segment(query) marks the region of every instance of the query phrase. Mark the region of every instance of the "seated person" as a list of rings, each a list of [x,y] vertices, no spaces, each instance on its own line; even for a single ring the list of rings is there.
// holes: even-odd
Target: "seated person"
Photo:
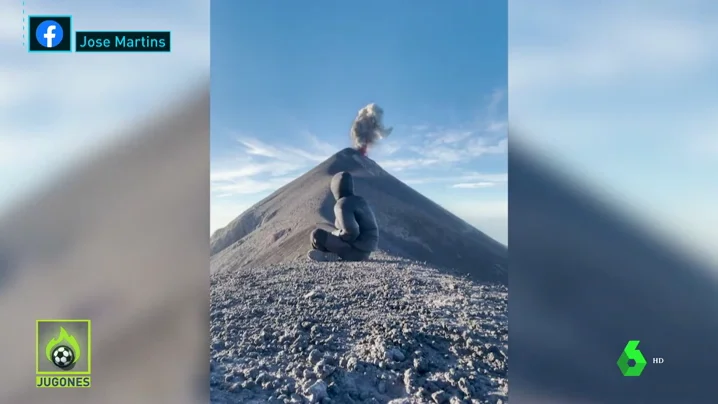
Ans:
[[[354,194],[354,187],[352,175],[347,172],[339,172],[331,179],[330,188],[336,202],[334,207],[335,221],[335,230],[329,231],[319,228],[315,229],[311,234],[311,249],[307,256],[314,261],[334,261],[338,259],[349,261],[362,261],[368,259],[372,252],[378,248],[378,228],[374,214],[366,200],[360,196]]]

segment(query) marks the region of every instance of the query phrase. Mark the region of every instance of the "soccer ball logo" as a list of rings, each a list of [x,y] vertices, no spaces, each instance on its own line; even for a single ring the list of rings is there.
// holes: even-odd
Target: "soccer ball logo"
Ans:
[[[75,358],[75,355],[73,351],[70,347],[64,345],[60,345],[55,348],[52,352],[52,358],[53,362],[56,366],[60,368],[65,369],[71,366]]]

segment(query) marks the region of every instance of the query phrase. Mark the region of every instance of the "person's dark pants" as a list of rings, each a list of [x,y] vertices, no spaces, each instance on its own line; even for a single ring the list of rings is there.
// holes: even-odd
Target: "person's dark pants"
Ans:
[[[311,232],[311,244],[313,249],[336,254],[343,260],[348,261],[362,261],[368,259],[370,255],[370,253],[354,248],[352,245],[342,240],[328,231],[320,228],[318,228]]]

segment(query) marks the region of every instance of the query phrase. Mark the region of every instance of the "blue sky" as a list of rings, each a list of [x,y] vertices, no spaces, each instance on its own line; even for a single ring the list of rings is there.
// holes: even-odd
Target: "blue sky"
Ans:
[[[716,213],[718,158],[718,52],[718,3],[708,0],[649,0],[592,2],[511,0],[509,19],[509,103],[512,125],[526,130],[512,134],[512,141],[530,142],[558,166],[658,230],[717,257],[718,217]],[[299,163],[312,166],[318,157],[348,144],[348,127],[357,109],[374,100],[386,109],[386,123],[398,127],[374,157],[405,181],[483,227],[505,228],[506,213],[505,186],[468,190],[448,186],[481,178],[502,179],[501,175],[486,177],[486,173],[506,173],[502,155],[484,154],[467,166],[483,176],[462,176],[462,166],[454,163],[425,176],[411,169],[397,169],[423,158],[401,144],[422,136],[410,129],[424,125],[481,130],[489,122],[504,122],[501,109],[491,116],[488,100],[506,72],[505,58],[491,58],[491,45],[499,54],[506,38],[494,36],[491,26],[505,20],[467,9],[495,2],[451,1],[452,11],[420,2],[396,1],[385,4],[361,2],[361,10],[335,10],[336,18],[324,20],[301,18],[307,11],[283,9],[298,16],[283,26],[245,10],[233,16],[238,35],[233,58],[221,62],[236,81],[228,83],[224,94],[236,94],[237,107],[214,105],[214,175],[246,168],[246,148],[231,139],[252,136],[279,148],[282,134],[311,150],[325,150]],[[132,4],[81,0],[31,0],[25,8],[27,14],[73,14],[76,29],[171,29],[175,46],[172,54],[158,55],[29,55],[22,43],[22,1],[0,1],[0,127],[0,209],[57,174],[62,168],[148,113],[149,106],[163,106],[209,69],[209,9],[206,0],[133,0]],[[324,40],[291,41],[298,33],[276,45],[300,42],[293,53],[306,66],[317,65],[332,84],[302,93],[288,89],[318,81],[309,76],[295,82],[259,72],[276,73],[283,65],[262,65],[263,55],[277,56],[278,51],[246,38],[246,31],[265,33],[311,24],[328,32],[330,24],[336,29]],[[262,193],[213,199],[213,224],[230,220]],[[342,59],[326,54],[321,60],[311,60],[323,49],[338,48],[351,32],[366,33]],[[345,78],[327,73],[340,64],[355,75]],[[49,99],[62,99],[40,116],[34,112]],[[303,133],[313,133],[321,142],[303,144]],[[415,41],[406,26],[418,20]],[[254,50],[254,58],[239,56],[242,50]],[[327,88],[336,90],[331,102],[326,101]],[[244,180],[266,185],[261,176]],[[448,12],[456,13],[456,24],[451,23]],[[216,117],[223,117],[228,123],[219,126]],[[329,11],[316,5],[314,14]],[[481,30],[475,35],[465,35],[469,29]],[[324,109],[313,109],[317,98]],[[380,72],[379,77],[357,72]],[[284,83],[282,88],[261,84]]]
[[[190,85],[209,73],[209,6],[205,0],[155,0],[148,2],[133,1],[120,3],[83,0],[27,0],[23,9],[23,1],[0,1],[0,84],[0,207],[0,211],[54,177],[79,157],[86,155],[123,132],[124,127],[146,117],[180,94]],[[93,54],[85,53],[47,54],[29,53],[23,43],[23,15],[73,15],[73,28],[79,30],[171,30],[174,47],[170,54]]]
[[[357,4],[324,0],[307,3],[239,1],[212,1],[212,113],[212,230],[222,227],[256,202],[349,144],[349,128],[359,108],[376,101],[385,111],[384,122],[395,129],[370,155],[384,168],[419,191],[502,242],[507,243],[507,152],[507,6],[504,2],[455,1],[447,8],[434,1],[365,1]]]
[[[718,214],[715,207],[718,196],[718,67],[718,3],[708,0],[675,1],[667,0],[604,1],[596,2],[512,0],[509,22],[510,50],[509,95],[512,128],[524,130],[511,133],[512,142],[527,143],[538,149],[558,167],[626,211],[630,216],[662,234],[718,261]]]

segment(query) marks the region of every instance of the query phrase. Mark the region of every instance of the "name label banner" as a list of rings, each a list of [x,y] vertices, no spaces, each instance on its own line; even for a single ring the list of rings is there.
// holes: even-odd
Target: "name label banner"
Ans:
[[[76,52],[171,52],[171,35],[170,31],[76,31],[75,36]]]

